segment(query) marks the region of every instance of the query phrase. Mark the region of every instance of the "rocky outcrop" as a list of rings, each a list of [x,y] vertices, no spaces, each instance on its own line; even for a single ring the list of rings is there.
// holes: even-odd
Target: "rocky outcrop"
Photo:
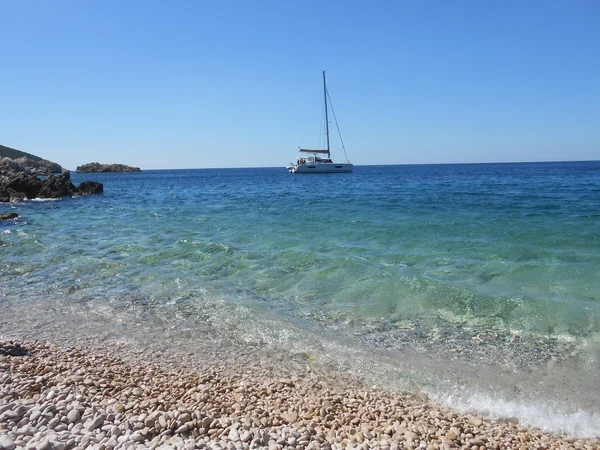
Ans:
[[[39,198],[59,198],[67,196],[72,196],[77,193],[77,189],[70,180],[70,171],[66,171],[59,175],[51,176],[44,180],[42,180],[42,185],[37,196]]]
[[[12,213],[8,213],[0,214],[0,220],[10,220],[16,218],[20,217],[19,216],[17,213],[11,212]]]
[[[91,163],[85,164],[77,167],[75,172],[82,173],[113,172],[139,172],[142,170],[138,167],[134,167],[121,164],[101,164],[97,162],[93,162]]]
[[[93,181],[85,181],[80,183],[78,187],[78,193],[81,195],[92,195],[99,194],[103,192],[103,184]]]
[[[81,183],[80,187],[75,187],[71,181],[69,171],[63,171],[61,166],[55,163],[21,151],[0,145],[0,202],[15,202],[26,199],[43,198],[59,198],[67,196],[97,194],[103,192],[103,185],[97,182],[88,181]],[[40,179],[37,175],[49,175],[47,178]]]
[[[6,160],[10,161],[22,171],[34,175],[49,175],[55,173],[61,173],[64,169],[58,164],[28,153],[8,147],[0,145],[0,160]]]
[[[8,201],[15,202],[27,198],[31,199],[37,197],[42,187],[42,181],[38,177],[21,172],[10,173],[9,174],[0,176],[0,201]]]
[[[24,166],[15,160],[7,157],[0,157],[0,174],[11,173],[25,173],[27,172]]]
[[[41,198],[59,198],[67,196],[80,195],[97,194],[103,192],[103,185],[97,182],[89,181],[81,183],[80,187],[76,187],[71,181],[69,171],[65,171],[59,175],[51,175],[47,178],[42,180],[36,176],[21,172],[6,172],[2,171],[0,174],[0,202],[15,202],[26,199]]]
[[[33,160],[27,157],[23,157],[15,160],[16,162],[21,164],[25,168],[28,173],[38,175],[48,175],[57,173],[61,173],[63,169],[59,164],[46,160]]]

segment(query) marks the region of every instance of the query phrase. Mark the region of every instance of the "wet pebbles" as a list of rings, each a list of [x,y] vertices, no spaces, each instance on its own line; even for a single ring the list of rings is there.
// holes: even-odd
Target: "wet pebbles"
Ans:
[[[383,391],[332,384],[311,373],[300,373],[290,378],[269,378],[256,367],[232,363],[226,367],[191,370],[187,368],[121,358],[115,350],[96,351],[62,347],[39,341],[0,342],[0,401],[0,449],[135,449],[150,448],[195,449],[340,449],[344,448],[421,449],[596,449],[600,448],[600,439],[578,439],[544,433],[538,430],[523,428],[513,419],[494,421],[456,412],[429,402],[423,397],[412,395],[399,396]]]

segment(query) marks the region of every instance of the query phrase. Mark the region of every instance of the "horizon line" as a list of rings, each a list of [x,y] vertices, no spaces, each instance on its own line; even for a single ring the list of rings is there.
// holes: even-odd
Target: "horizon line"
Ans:
[[[540,164],[563,163],[600,163],[600,159],[586,160],[557,160],[535,161],[502,161],[480,162],[450,162],[428,163],[402,163],[380,164],[352,164],[356,167],[375,167],[398,166],[425,166],[448,165],[490,165],[513,164]],[[236,169],[272,169],[281,168],[285,170],[286,166],[275,165],[277,166],[263,166],[219,167],[189,167],[167,168],[148,168],[146,169],[140,168],[141,171],[179,170],[213,170]],[[88,173],[86,172],[78,172],[74,169],[64,169],[77,173]],[[127,172],[131,174],[136,172]]]

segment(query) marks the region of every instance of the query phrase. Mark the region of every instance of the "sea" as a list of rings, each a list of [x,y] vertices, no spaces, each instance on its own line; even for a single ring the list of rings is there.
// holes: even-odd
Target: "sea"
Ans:
[[[0,213],[17,211],[19,219],[0,222],[0,334],[11,327],[54,317],[57,321],[76,312],[80,328],[101,316],[103,326],[125,336],[141,319],[158,336],[166,326],[188,330],[208,324],[221,337],[305,355],[306,360],[357,377],[367,385],[391,391],[425,393],[433,402],[495,418],[517,418],[521,424],[582,437],[600,436],[600,161],[584,162],[355,166],[353,174],[289,174],[285,168],[150,170],[134,173],[71,174],[74,184],[90,179],[104,183],[103,195],[0,205]],[[183,331],[168,338],[200,354],[203,346]]]

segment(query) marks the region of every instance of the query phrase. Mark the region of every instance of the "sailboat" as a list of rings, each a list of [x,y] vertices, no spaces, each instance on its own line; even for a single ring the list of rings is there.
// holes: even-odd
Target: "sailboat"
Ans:
[[[325,71],[323,71],[323,83],[325,111],[326,138],[327,148],[314,150],[300,148],[299,152],[309,155],[299,157],[296,163],[292,163],[287,167],[289,172],[293,174],[316,173],[349,173],[353,171],[353,164],[348,161],[342,162],[333,162],[331,158],[329,134],[328,107],[328,93],[326,83]]]

